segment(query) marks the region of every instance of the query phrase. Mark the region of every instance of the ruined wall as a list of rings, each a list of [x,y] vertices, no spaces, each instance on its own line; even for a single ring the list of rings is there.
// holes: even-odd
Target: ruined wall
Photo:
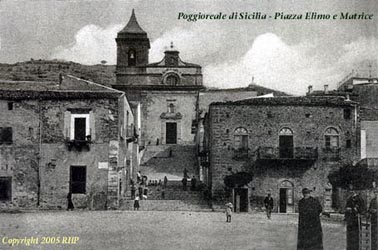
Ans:
[[[295,204],[301,197],[300,190],[305,186],[314,190],[314,196],[322,196],[328,183],[327,176],[332,169],[336,169],[343,164],[357,159],[358,151],[357,132],[357,125],[354,119],[344,119],[343,107],[331,106],[295,106],[237,105],[210,105],[209,127],[210,135],[210,164],[212,191],[215,201],[225,199],[226,195],[224,181],[225,176],[238,172],[245,171],[254,173],[254,180],[249,185],[250,200],[257,203],[256,199],[261,199],[270,189],[273,197],[277,200],[279,186],[283,180],[290,180],[294,185],[294,194]],[[313,147],[318,153],[315,161],[302,160],[280,161],[275,159],[264,161],[258,161],[259,147],[266,147],[279,148],[279,130],[284,127],[289,127],[293,132],[294,148],[304,149]],[[243,159],[235,159],[234,142],[234,132],[237,127],[245,127],[248,132],[248,157]],[[339,132],[339,142],[340,150],[337,159],[324,150],[325,146],[324,132],[329,127],[335,127]],[[346,140],[351,140],[351,148],[346,147]]]

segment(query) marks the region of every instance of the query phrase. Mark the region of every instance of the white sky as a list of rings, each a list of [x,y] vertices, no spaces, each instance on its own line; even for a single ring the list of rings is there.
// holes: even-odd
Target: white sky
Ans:
[[[331,89],[347,74],[353,69],[363,69],[367,75],[370,63],[373,74],[377,73],[378,49],[378,0],[350,0],[328,1],[303,0],[299,1],[287,0],[193,1],[169,1],[161,0],[135,1],[56,0],[34,1],[0,0],[0,62],[11,63],[39,58],[46,59],[58,58],[86,64],[96,64],[105,59],[110,64],[114,64],[116,57],[116,45],[114,40],[116,33],[126,25],[131,13],[131,8],[135,8],[138,22],[147,33],[151,41],[150,62],[158,61],[162,58],[164,49],[172,40],[180,52],[181,58],[185,61],[200,64],[203,68],[204,84],[208,86],[225,87],[236,87],[249,85],[253,76],[257,84],[295,94],[304,94],[308,85],[313,85],[316,90],[329,83]],[[340,12],[359,13],[363,12],[374,14],[373,20],[366,21],[360,20],[243,20],[205,21],[189,22],[177,19],[178,13],[228,13],[235,12],[261,12],[272,16],[276,12],[294,13],[298,14],[313,11],[326,14],[340,14]]]

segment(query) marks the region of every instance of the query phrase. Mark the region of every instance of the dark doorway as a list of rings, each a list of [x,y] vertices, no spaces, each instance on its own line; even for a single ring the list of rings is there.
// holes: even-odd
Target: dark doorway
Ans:
[[[235,204],[234,208],[235,212],[248,212],[248,189],[246,188],[237,188],[235,189],[234,190],[234,204]]]
[[[176,144],[177,142],[177,123],[170,122],[168,123],[167,121],[166,126],[166,144]]]
[[[86,137],[86,118],[75,118],[74,126],[74,139],[77,140],[85,141]]]
[[[9,201],[11,200],[12,186],[12,177],[0,177],[0,201]]]
[[[293,158],[294,154],[293,147],[293,136],[289,135],[280,135],[279,138],[279,150],[280,158]]]
[[[70,171],[70,192],[74,194],[77,193],[81,193],[85,194],[86,192],[86,166],[71,166]]]
[[[285,188],[281,188],[280,190],[280,194],[279,198],[280,196],[279,205],[279,212],[282,213],[286,213],[287,211],[287,189]]]

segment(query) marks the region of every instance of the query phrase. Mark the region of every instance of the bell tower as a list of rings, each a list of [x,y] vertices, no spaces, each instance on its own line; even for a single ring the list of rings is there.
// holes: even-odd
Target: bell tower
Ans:
[[[138,23],[136,18],[134,8],[133,10],[130,19],[126,26],[119,32],[118,32],[116,40],[117,46],[117,57],[116,76],[116,80],[117,84],[133,84],[125,81],[125,76],[132,74],[145,73],[146,69],[145,67],[148,63],[148,59],[150,46],[150,42],[146,32],[142,29]]]

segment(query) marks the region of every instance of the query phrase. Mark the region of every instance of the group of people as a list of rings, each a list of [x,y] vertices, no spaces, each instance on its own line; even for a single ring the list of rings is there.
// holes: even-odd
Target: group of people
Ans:
[[[189,177],[188,172],[189,171],[185,168],[183,172],[182,187],[184,191],[187,191],[187,186]],[[190,180],[191,184],[190,190],[195,192],[197,184],[197,180],[194,175]]]
[[[148,177],[144,175],[142,176],[141,172],[139,170],[137,173],[137,187],[134,182],[134,181],[131,180],[131,198],[134,199],[134,210],[139,210],[140,206],[140,205],[139,201],[144,199],[145,200],[147,199],[148,191],[147,183]],[[137,192],[138,190],[138,194]]]

